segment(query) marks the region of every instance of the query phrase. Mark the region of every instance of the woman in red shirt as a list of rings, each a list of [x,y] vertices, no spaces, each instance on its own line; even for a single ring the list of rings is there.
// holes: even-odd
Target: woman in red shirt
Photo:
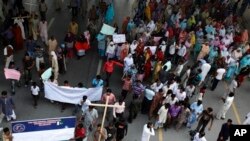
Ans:
[[[109,80],[112,74],[114,69],[114,65],[117,65],[123,67],[123,64],[120,63],[112,60],[110,59],[108,59],[107,63],[106,61],[104,65],[103,70],[106,74],[106,87],[110,86],[109,85]]]
[[[86,137],[86,130],[87,129],[83,128],[83,124],[81,123],[79,123],[75,129],[75,134],[74,132],[75,136],[75,137],[70,139],[70,140],[81,141]]]

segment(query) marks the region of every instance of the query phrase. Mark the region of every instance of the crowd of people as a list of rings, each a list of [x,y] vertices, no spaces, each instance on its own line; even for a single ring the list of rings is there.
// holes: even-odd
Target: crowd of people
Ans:
[[[1,42],[4,46],[5,68],[16,69],[14,56],[16,51],[25,49],[22,68],[25,88],[30,86],[35,108],[36,108],[39,93],[43,91],[43,82],[34,83],[31,70],[35,67],[40,77],[47,67],[51,66],[53,74],[50,81],[57,84],[58,76],[68,71],[64,60],[75,58],[80,59],[93,44],[97,45],[99,55],[104,60],[103,71],[105,75],[98,75],[92,81],[92,87],[106,87],[100,102],[105,104],[108,97],[108,104],[117,106],[108,109],[106,118],[109,124],[102,130],[98,118],[99,111],[94,107],[88,97],[84,96],[75,107],[73,114],[80,113],[79,122],[76,127],[74,140],[86,140],[93,130],[93,137],[95,141],[101,136],[101,141],[111,141],[115,139],[121,141],[127,134],[128,124],[133,122],[139,113],[146,115],[151,122],[144,125],[141,141],[150,141],[150,136],[155,135],[155,130],[173,128],[178,131],[182,127],[191,128],[190,133],[192,141],[206,141],[205,135],[206,127],[211,130],[214,118],[223,120],[232,104],[239,88],[250,73],[250,46],[248,34],[248,30],[242,27],[242,17],[248,4],[247,0],[226,1],[158,0],[135,0],[132,6],[132,16],[125,17],[120,28],[114,21],[114,3],[109,0],[100,2],[100,5],[93,5],[88,12],[88,23],[87,30],[83,33],[79,33],[77,18],[80,10],[82,17],[86,10],[80,8],[84,2],[80,3],[76,0],[70,0],[69,8],[72,8],[72,20],[69,25],[63,44],[59,44],[56,38],[52,35],[48,38],[47,12],[48,8],[45,0],[39,1],[39,13],[29,13],[18,0],[11,4],[12,9],[7,9],[8,1],[2,0],[4,10],[0,12],[2,23],[1,34],[3,38]],[[203,105],[208,90],[215,91],[219,82],[227,87],[221,96],[221,106],[219,111],[215,111],[212,106]],[[0,102],[4,116],[9,120],[15,120],[14,103],[11,97],[7,95],[7,91],[2,91]],[[115,44],[111,36],[98,32],[103,22],[115,28],[115,34],[125,34],[127,42]],[[111,88],[112,84],[111,80],[115,65],[123,68],[121,80],[122,86],[120,95],[114,94]],[[229,118],[219,133],[218,141],[226,141],[229,137],[229,128],[233,121]],[[8,128],[4,128],[4,138],[12,140],[11,134]],[[12,95],[15,95],[15,83],[19,85],[19,81],[13,81],[12,90]],[[56,5],[56,10],[61,10],[61,5],[59,1]],[[66,79],[63,86],[72,87]],[[44,45],[38,45],[36,40],[41,40]],[[62,113],[67,105],[62,102]],[[249,113],[244,124],[249,124]],[[196,129],[192,126],[197,120],[198,122]],[[128,117],[124,112],[128,106]],[[83,87],[83,83],[79,83],[77,87]]]

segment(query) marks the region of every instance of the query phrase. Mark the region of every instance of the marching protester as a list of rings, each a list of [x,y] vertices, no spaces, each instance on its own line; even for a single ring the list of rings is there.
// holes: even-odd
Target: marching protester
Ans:
[[[227,112],[231,106],[233,102],[234,98],[234,94],[232,91],[231,94],[230,92],[226,98],[222,98],[223,104],[223,105],[220,110],[217,114],[216,118],[219,119],[225,119],[225,116]]]
[[[230,119],[228,119],[226,123],[222,124],[220,132],[218,136],[218,137],[217,141],[224,141],[228,140],[228,139],[230,135],[230,128],[231,126],[233,121]]]
[[[1,93],[0,104],[1,109],[2,107],[1,111],[4,115],[6,117],[7,121],[16,120],[16,115],[14,109],[15,109],[15,105],[13,100],[12,97],[8,96],[7,93],[8,95],[7,91],[2,91]]]
[[[153,129],[153,124],[150,122],[149,122],[143,126],[143,130],[142,134],[141,141],[149,141],[150,140],[150,136],[154,136],[155,134],[154,127]]]
[[[39,96],[40,88],[38,87],[36,82],[33,82],[31,88],[31,92],[34,102],[34,108],[37,108],[37,103]]]

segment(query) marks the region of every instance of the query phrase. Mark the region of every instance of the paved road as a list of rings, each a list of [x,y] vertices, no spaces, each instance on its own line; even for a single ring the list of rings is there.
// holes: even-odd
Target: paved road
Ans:
[[[69,106],[62,114],[60,111],[60,105],[51,103],[46,99],[42,97],[39,99],[38,108],[34,109],[32,105],[32,98],[29,89],[24,87],[18,88],[14,98],[16,105],[16,112],[18,120],[24,120],[68,116],[72,114],[73,107]],[[97,69],[101,59],[97,54],[97,49],[94,43],[90,51],[87,52],[87,55],[80,60],[72,59],[67,60],[67,66],[68,70],[66,74],[59,76],[59,84],[62,84],[64,80],[68,80],[70,84],[74,86],[79,82],[83,82],[86,87],[89,87],[92,79],[96,74],[98,70]],[[70,22],[71,16],[70,10],[66,7],[69,0],[64,0],[64,4],[61,12],[54,11],[52,1],[46,0],[49,6],[48,17],[48,21],[50,24],[49,35],[54,35],[60,44],[61,43],[67,30],[68,24]],[[238,90],[234,106],[228,111],[227,118],[233,119],[234,123],[239,123],[243,120],[246,113],[249,112],[249,103],[250,97],[249,92],[250,90],[248,81]],[[165,140],[176,141],[188,141],[189,137],[188,133],[189,129],[183,128],[177,133],[174,129],[170,129],[165,132],[161,130],[156,131],[156,135],[150,139],[153,141],[161,141]],[[139,115],[133,124],[129,124],[128,134],[123,141],[139,141],[141,136],[143,126],[148,120],[145,115]],[[120,26],[123,18],[131,14],[131,4],[133,0],[114,0],[115,4],[115,19]],[[213,92],[208,91],[205,97],[204,105],[213,107],[216,113],[221,102],[219,97],[223,95],[225,88],[224,84],[220,83],[217,89]],[[122,72],[122,68],[116,68],[114,73],[111,78],[111,87],[117,96],[120,94],[121,82],[120,80]],[[216,120],[211,131],[207,131],[206,137],[208,141],[216,140],[221,125],[224,121],[220,120]],[[10,82],[4,79],[3,75],[0,75],[0,90],[10,90],[9,84]],[[21,50],[20,52],[15,53],[15,59],[18,66],[22,65],[20,60],[24,54]],[[78,20],[80,27],[80,31],[83,32],[86,27],[86,20],[79,17]],[[38,81],[36,72],[34,70],[33,75],[35,81]],[[9,122],[3,121],[2,126],[9,126]],[[0,74],[3,74],[3,69],[0,69]],[[89,3],[89,7],[95,1],[91,1],[92,3]],[[3,63],[1,63],[0,68],[3,68]],[[0,60],[3,60],[2,55]],[[246,18],[249,22],[250,19]]]

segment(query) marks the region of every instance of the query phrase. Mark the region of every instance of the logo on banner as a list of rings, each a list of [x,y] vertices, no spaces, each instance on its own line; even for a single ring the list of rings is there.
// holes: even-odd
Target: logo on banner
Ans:
[[[23,124],[17,124],[13,126],[13,131],[16,132],[21,132],[25,131],[25,125]]]
[[[230,141],[245,141],[249,140],[250,136],[250,125],[231,125],[230,130]]]

